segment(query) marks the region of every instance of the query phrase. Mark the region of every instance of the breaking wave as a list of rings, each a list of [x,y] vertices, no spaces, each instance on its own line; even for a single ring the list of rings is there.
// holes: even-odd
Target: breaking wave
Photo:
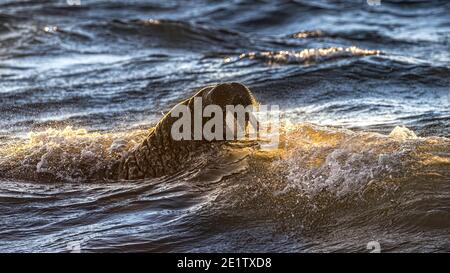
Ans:
[[[300,51],[289,51],[267,52],[252,52],[239,55],[239,59],[261,60],[270,64],[277,63],[284,64],[308,64],[321,62],[330,60],[343,59],[362,56],[378,55],[382,52],[378,50],[372,50],[362,49],[355,47],[341,48],[343,47],[333,47],[331,48],[307,49]]]
[[[287,184],[286,190],[290,188],[298,188],[308,195],[313,195],[327,189],[334,189],[338,195],[344,192],[357,192],[376,181],[411,175],[411,171],[423,173],[420,166],[449,163],[450,143],[447,138],[431,137],[421,138],[405,127],[395,127],[389,135],[340,129],[309,124],[299,124],[286,129],[281,148],[277,150],[272,165],[275,174],[286,178]],[[75,129],[70,126],[60,130],[50,129],[39,132],[31,132],[26,139],[16,141],[0,149],[0,168],[4,177],[21,178],[21,177],[38,178],[45,181],[51,176],[63,181],[80,182],[90,177],[102,177],[111,166],[131,149],[140,143],[148,135],[148,130],[140,129],[129,132],[112,133],[89,132],[84,129]],[[260,153],[255,147],[254,155],[256,159]],[[235,145],[233,149],[239,149],[243,146]],[[349,187],[359,187],[350,190]]]

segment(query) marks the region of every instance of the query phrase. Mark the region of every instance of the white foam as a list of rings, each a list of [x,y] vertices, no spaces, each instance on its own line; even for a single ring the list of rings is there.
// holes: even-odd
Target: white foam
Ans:
[[[411,139],[417,139],[417,137],[415,133],[411,130],[407,128],[404,126],[396,126],[391,132],[389,135],[389,137],[400,140]]]
[[[347,130],[319,126],[308,124],[304,124],[287,133],[287,148],[279,159],[273,163],[274,167],[280,169],[287,179],[286,190],[295,189],[299,194],[307,196],[314,196],[324,191],[330,192],[339,196],[357,193],[366,190],[368,185],[384,183],[391,179],[405,177],[409,175],[424,158],[430,157],[426,150],[432,150],[442,144],[446,149],[450,149],[447,140],[419,138],[412,131],[404,127],[397,126],[389,136],[374,133],[362,132],[355,132]]]
[[[18,143],[4,149],[0,150],[0,165],[8,165],[12,172],[18,174],[28,174],[32,175],[34,172],[42,174],[49,174],[65,181],[82,181],[89,177],[106,170],[111,164],[143,138],[147,134],[146,130],[134,130],[128,133],[107,133],[89,132],[85,129],[75,129],[70,126],[63,129],[55,129],[51,128],[44,131],[36,132],[30,132],[26,141]]]
[[[363,49],[356,47],[349,47],[345,48],[339,47],[332,47],[328,48],[314,48],[306,49],[299,51],[288,51],[266,52],[253,52],[241,54],[239,58],[242,59],[261,59],[269,62],[270,63],[305,63],[322,61],[330,59],[339,58],[362,56],[375,55],[379,55],[381,52],[378,50],[373,50]]]

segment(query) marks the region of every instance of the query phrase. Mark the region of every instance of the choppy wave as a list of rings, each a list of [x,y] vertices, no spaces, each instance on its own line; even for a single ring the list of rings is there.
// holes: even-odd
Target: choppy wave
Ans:
[[[363,193],[369,185],[384,183],[398,179],[406,179],[419,173],[426,173],[424,165],[447,164],[449,159],[449,141],[445,138],[419,138],[411,131],[404,127],[396,127],[388,136],[374,133],[357,133],[346,130],[335,130],[327,128],[318,128],[312,125],[304,125],[296,129],[288,139],[288,151],[286,156],[275,163],[281,169],[286,169],[288,187],[297,188],[306,195],[316,195],[324,191],[330,191],[338,197],[348,194]],[[437,168],[437,172],[442,173],[444,178],[445,170]]]
[[[287,127],[280,149],[270,155],[274,160],[273,165],[275,169],[280,168],[273,174],[285,173],[290,186],[298,186],[308,194],[318,193],[327,188],[346,191],[352,193],[358,192],[362,189],[347,189],[350,185],[363,187],[377,180],[392,179],[398,176],[408,177],[410,171],[426,173],[418,167],[422,164],[449,164],[449,139],[436,137],[417,137],[415,133],[404,127],[395,127],[389,135],[352,131],[308,124]],[[49,129],[45,131],[29,133],[27,139],[14,142],[0,149],[0,166],[3,170],[3,175],[7,174],[20,176],[26,174],[47,174],[64,180],[81,182],[96,173],[104,173],[106,168],[142,141],[148,134],[147,130],[134,130],[128,133],[90,133],[85,130],[68,127],[61,130]],[[254,155],[257,159],[259,153],[256,148]],[[235,146],[236,150],[243,146]],[[44,182],[49,178],[44,176]]]
[[[250,220],[266,219],[268,226],[275,222],[277,231],[287,235],[292,241],[307,235],[333,241],[329,234],[337,231],[348,236],[345,230],[351,230],[354,237],[346,237],[349,252],[357,241],[363,241],[377,233],[379,229],[389,229],[391,233],[401,237],[401,233],[415,232],[425,229],[432,229],[442,235],[446,232],[449,196],[447,192],[449,178],[450,142],[445,138],[430,137],[424,138],[415,136],[413,132],[403,127],[397,127],[388,135],[353,131],[309,124],[294,125],[286,136],[285,149],[270,153],[257,153],[254,157],[249,159],[248,171],[236,179],[239,183],[224,189],[214,205],[225,211],[218,218],[231,214]],[[325,247],[329,251],[347,249],[342,245],[336,249],[330,245]],[[316,249],[314,241],[306,248],[319,250],[323,245]],[[440,246],[429,245],[430,250]],[[399,249],[394,244],[391,249]],[[432,194],[437,190],[439,195]]]
[[[367,241],[379,240],[384,251],[448,251],[449,205],[450,70],[448,1],[381,1],[381,6],[369,6],[363,1],[179,1],[82,1],[82,6],[68,6],[65,1],[0,1],[0,200],[1,204],[0,251],[66,251],[67,242],[79,241],[84,251],[365,251]],[[104,181],[103,174],[121,155],[137,144],[169,108],[205,85],[227,81],[238,81],[247,84],[262,104],[278,104],[291,123],[282,149],[270,152],[236,145],[198,157],[188,169],[169,177],[139,181]]]
[[[106,179],[106,171],[110,168],[114,161],[119,159],[123,154],[143,140],[146,134],[146,130],[139,130],[129,133],[115,134],[89,133],[83,129],[72,129],[72,127],[67,127],[61,130],[51,129],[40,132],[31,132],[26,139],[9,145],[1,150],[0,164],[2,172],[2,176],[34,180],[47,180],[53,178],[63,181],[81,182],[91,177],[96,176],[101,178],[101,173]]]
[[[162,225],[179,222],[189,224],[199,223],[194,215],[204,215],[213,221],[201,224],[210,225],[230,213],[237,217],[244,217],[247,221],[266,215],[270,221],[280,222],[280,228],[293,234],[314,232],[333,227],[338,220],[340,227],[354,228],[360,220],[369,225],[388,217],[399,218],[400,232],[431,225],[439,228],[446,225],[445,220],[433,222],[435,218],[446,210],[445,200],[450,198],[446,189],[450,176],[450,140],[440,137],[419,137],[405,127],[397,127],[388,135],[327,127],[310,124],[292,124],[285,128],[280,148],[272,151],[261,151],[255,147],[230,146],[226,153],[217,154],[213,157],[205,154],[205,160],[173,176],[160,179],[126,182],[103,181],[103,187],[98,184],[101,179],[87,183],[89,190],[82,187],[77,194],[74,188],[62,185],[80,185],[79,182],[87,182],[83,176],[103,169],[106,162],[113,160],[115,155],[125,152],[145,136],[146,130],[137,130],[127,133],[90,133],[83,129],[66,128],[61,130],[50,129],[29,134],[28,138],[0,148],[0,169],[9,168],[9,180],[2,180],[0,198],[9,204],[20,202],[42,202],[56,212],[59,207],[58,202],[48,198],[48,190],[50,177],[44,174],[51,174],[65,184],[54,184],[60,196],[67,196],[69,207],[88,207],[106,198],[112,202],[146,196],[155,202],[158,194],[162,198],[158,206],[169,205],[185,216],[173,222],[174,212],[167,214],[168,219],[160,221]],[[400,200],[411,195],[416,196],[411,202],[420,204],[435,187],[442,189],[440,197],[420,208]],[[20,178],[25,174],[35,173],[42,186],[35,185],[27,186],[26,194],[21,188],[26,182],[11,183],[10,179]],[[95,242],[108,234],[100,231],[98,237],[75,236],[88,248],[96,249]],[[75,204],[78,194],[89,195],[92,202]],[[412,217],[422,210],[431,210],[429,214],[420,219]],[[199,206],[184,212],[179,211],[184,206],[194,205]],[[351,214],[351,219],[336,217],[346,212]],[[142,249],[153,250],[152,245],[143,245]],[[190,200],[196,196],[204,201]],[[49,247],[65,247],[58,244]]]
[[[265,61],[269,63],[286,63],[290,64],[295,63],[306,64],[335,59],[356,57],[361,56],[379,55],[381,51],[375,50],[370,50],[362,49],[355,47],[350,47],[348,48],[334,48],[312,49],[307,49],[297,52],[282,51],[276,52],[254,52],[242,54],[238,57],[241,59],[259,59]]]

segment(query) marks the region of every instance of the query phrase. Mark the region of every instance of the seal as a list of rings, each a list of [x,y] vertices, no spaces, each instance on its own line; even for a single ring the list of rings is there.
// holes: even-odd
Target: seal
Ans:
[[[214,140],[208,141],[204,139],[200,140],[173,140],[171,133],[171,128],[178,118],[172,116],[172,111],[178,106],[188,106],[191,112],[194,112],[194,98],[202,98],[202,105],[203,109],[209,105],[218,105],[224,110],[228,104],[234,106],[241,105],[245,107],[252,105],[256,107],[257,103],[252,93],[245,85],[234,82],[229,83],[223,83],[203,88],[191,97],[179,103],[160,120],[155,127],[151,128],[148,136],[135,148],[129,152],[114,165],[109,173],[109,179],[130,180],[149,178],[154,178],[163,176],[173,174],[182,169],[197,152],[207,149],[211,146],[211,142],[225,142],[225,140]],[[203,123],[209,119],[203,117]]]

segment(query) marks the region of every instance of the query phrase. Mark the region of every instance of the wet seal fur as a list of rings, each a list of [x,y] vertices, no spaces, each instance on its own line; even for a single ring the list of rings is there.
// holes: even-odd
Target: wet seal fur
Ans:
[[[151,129],[149,134],[144,141],[128,153],[114,165],[108,175],[110,179],[130,180],[148,178],[153,178],[173,174],[182,169],[195,153],[199,152],[205,149],[211,148],[211,142],[217,143],[222,141],[190,140],[174,140],[171,135],[171,127],[178,118],[172,116],[172,108],[158,123],[155,127]],[[245,107],[251,105],[257,105],[256,101],[250,90],[241,83],[224,83],[203,88],[190,98],[179,103],[178,105],[188,106],[192,114],[194,110],[194,98],[201,97],[203,102],[202,105],[203,109],[208,105],[214,104],[219,106],[225,111],[226,105],[241,105]],[[202,118],[205,123],[209,118]]]

